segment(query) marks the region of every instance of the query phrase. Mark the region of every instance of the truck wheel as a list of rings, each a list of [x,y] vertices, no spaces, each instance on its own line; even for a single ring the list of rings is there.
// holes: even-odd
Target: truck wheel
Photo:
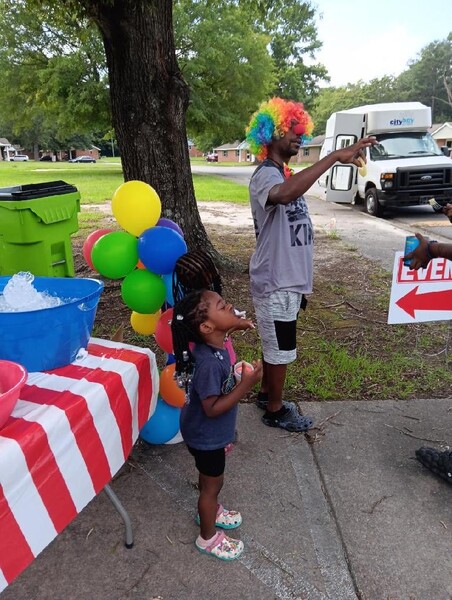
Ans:
[[[370,215],[377,217],[382,216],[383,209],[378,199],[377,194],[376,188],[372,187],[367,190],[365,194],[365,200],[366,212]]]

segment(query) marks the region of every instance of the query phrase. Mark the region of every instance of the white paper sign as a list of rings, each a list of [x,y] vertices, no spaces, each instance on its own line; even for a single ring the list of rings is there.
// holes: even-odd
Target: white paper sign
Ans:
[[[452,261],[442,258],[438,258],[430,261],[426,269],[413,270],[403,265],[403,252],[397,252],[395,256],[388,319],[389,324],[422,322],[448,320],[452,320]]]

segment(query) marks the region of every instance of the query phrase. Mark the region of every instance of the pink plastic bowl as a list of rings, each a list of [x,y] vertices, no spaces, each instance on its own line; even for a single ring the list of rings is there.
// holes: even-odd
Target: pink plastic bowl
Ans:
[[[24,367],[18,363],[5,360],[0,360],[0,428],[3,426],[12,412],[19,397],[22,388],[26,381],[28,373]]]

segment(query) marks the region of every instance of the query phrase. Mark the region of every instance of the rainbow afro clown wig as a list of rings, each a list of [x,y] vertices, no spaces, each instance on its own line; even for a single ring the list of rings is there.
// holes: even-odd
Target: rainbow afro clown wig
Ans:
[[[284,136],[291,127],[294,120],[299,124],[298,128],[303,141],[310,140],[313,129],[313,123],[310,116],[304,109],[303,104],[276,97],[262,103],[252,117],[250,122],[246,130],[246,141],[248,142],[251,152],[260,160],[264,160],[267,156],[268,145],[276,138]]]

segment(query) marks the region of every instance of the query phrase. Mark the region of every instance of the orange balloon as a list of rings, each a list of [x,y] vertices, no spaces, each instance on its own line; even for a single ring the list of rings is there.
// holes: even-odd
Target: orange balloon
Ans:
[[[160,374],[160,386],[159,390],[162,398],[167,404],[180,408],[184,406],[186,399],[185,390],[178,387],[174,377],[176,363],[172,363],[163,369]]]

